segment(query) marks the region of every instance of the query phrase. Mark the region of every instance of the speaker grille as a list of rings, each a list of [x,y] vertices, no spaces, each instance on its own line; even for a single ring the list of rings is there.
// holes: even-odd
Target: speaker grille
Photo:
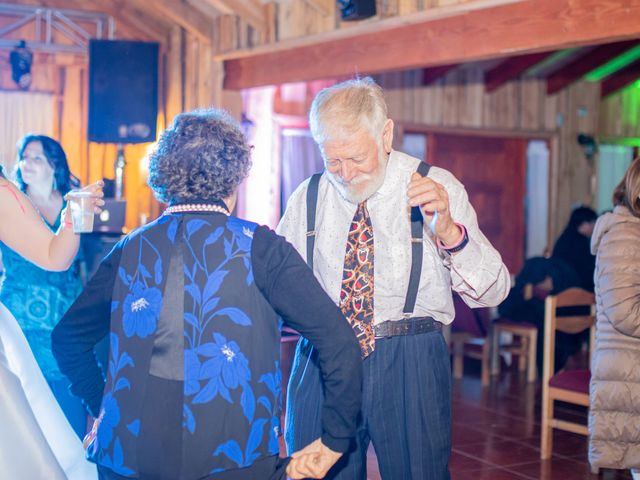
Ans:
[[[90,141],[105,143],[138,143],[155,141],[158,104],[158,59],[159,45],[155,43],[131,41],[91,40],[89,46],[89,103],[88,136]]]

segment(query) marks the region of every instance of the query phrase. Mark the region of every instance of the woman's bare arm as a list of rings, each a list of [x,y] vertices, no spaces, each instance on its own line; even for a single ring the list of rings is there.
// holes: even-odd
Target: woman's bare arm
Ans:
[[[27,197],[12,184],[5,179],[0,178],[0,240],[19,254],[44,269],[56,271],[62,271],[69,268],[78,250],[80,237],[64,226],[65,220],[57,233],[53,234],[43,221]],[[100,190],[97,185],[95,190]]]

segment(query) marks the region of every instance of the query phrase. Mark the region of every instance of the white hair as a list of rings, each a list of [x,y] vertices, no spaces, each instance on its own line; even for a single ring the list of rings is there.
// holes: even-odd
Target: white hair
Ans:
[[[370,76],[365,78],[349,80],[324,89],[319,92],[312,103],[309,116],[310,131],[316,143],[320,145],[329,139],[348,135],[359,130],[366,129],[375,140],[381,141],[380,137],[387,119],[387,108],[382,89]]]

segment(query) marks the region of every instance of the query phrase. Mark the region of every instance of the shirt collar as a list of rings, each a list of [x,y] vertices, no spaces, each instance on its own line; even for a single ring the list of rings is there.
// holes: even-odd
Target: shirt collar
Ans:
[[[392,150],[389,155],[387,164],[386,168],[385,177],[383,183],[377,191],[373,194],[371,198],[374,199],[386,197],[390,195],[394,190],[393,186],[395,182],[396,173],[397,171],[397,161],[394,149]]]

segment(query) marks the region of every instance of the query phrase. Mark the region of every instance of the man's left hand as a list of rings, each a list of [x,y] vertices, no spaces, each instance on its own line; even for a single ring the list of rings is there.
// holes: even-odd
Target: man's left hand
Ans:
[[[458,241],[461,235],[460,229],[453,220],[450,213],[448,194],[446,190],[442,185],[427,177],[421,176],[418,172],[412,174],[407,193],[410,207],[419,206],[423,212],[426,223],[431,222],[436,211],[439,213],[435,224],[434,233],[439,240],[445,245],[451,245]]]

